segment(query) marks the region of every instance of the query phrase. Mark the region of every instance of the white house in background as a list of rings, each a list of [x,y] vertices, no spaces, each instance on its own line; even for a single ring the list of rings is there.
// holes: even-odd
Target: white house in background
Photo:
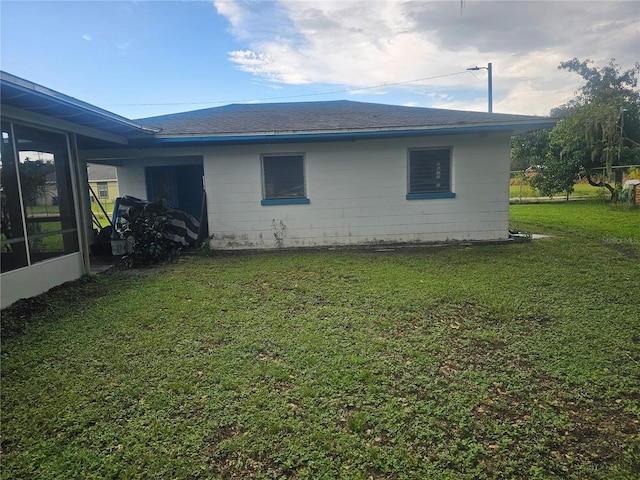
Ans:
[[[195,215],[207,224],[212,249],[257,249],[435,242],[500,240],[508,238],[508,199],[510,139],[513,133],[554,126],[555,120],[541,117],[394,106],[347,101],[234,105],[137,120],[131,120],[9,74],[1,72],[2,127],[2,246],[1,299],[3,308],[18,299],[39,294],[56,285],[90,272],[89,243],[92,238],[86,163],[116,166],[120,194],[166,203]],[[53,154],[60,210],[44,217],[36,210],[26,208],[21,191],[24,157],[33,153]]]

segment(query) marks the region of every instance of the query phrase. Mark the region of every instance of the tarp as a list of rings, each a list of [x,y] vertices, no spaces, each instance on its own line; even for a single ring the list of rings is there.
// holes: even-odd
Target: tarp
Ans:
[[[200,223],[194,216],[184,211],[176,209],[163,209],[162,213],[168,217],[168,223],[167,230],[164,235],[167,239],[185,246],[195,246],[197,242]],[[129,223],[127,219],[134,213],[134,209],[141,211],[153,204],[150,202],[129,196],[119,197],[115,201],[112,219],[112,223],[114,227],[111,237],[113,240],[124,239],[124,233],[128,227]]]

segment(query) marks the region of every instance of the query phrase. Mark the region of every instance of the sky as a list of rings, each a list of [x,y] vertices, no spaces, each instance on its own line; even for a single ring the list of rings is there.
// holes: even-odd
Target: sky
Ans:
[[[349,100],[410,106],[487,111],[488,63],[492,64],[493,112],[542,115],[573,98],[583,81],[577,74],[557,68],[562,61],[592,59],[594,66],[603,67],[613,58],[623,71],[640,61],[640,1],[520,1],[452,0],[431,1],[333,0],[89,1],[60,1],[0,0],[1,70],[132,119],[238,103]]]

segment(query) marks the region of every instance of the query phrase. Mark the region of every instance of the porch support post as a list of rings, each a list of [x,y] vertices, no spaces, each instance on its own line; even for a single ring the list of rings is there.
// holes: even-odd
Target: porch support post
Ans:
[[[85,274],[91,275],[90,250],[88,236],[91,225],[89,221],[91,215],[88,209],[89,203],[87,170],[85,161],[80,159],[77,144],[76,133],[69,133],[70,144],[71,164],[73,165],[74,175],[76,182],[75,189],[77,193],[78,210],[78,226],[80,245],[82,251],[84,268]]]

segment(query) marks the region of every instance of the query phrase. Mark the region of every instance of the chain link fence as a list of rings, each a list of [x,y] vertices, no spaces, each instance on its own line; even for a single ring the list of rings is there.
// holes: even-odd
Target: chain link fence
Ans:
[[[574,192],[570,194],[560,193],[550,197],[541,194],[539,190],[531,185],[530,181],[536,174],[535,167],[524,170],[510,171],[509,191],[510,203],[535,203],[580,200],[600,200],[604,202],[609,201],[611,197],[609,190],[604,185],[599,187],[590,185],[585,178],[580,180],[574,185]],[[611,175],[607,175],[606,169],[603,167],[597,177],[597,181],[604,177],[606,182],[612,186],[618,184],[620,189],[629,180],[640,180],[640,165],[626,165],[624,166],[613,166]]]

